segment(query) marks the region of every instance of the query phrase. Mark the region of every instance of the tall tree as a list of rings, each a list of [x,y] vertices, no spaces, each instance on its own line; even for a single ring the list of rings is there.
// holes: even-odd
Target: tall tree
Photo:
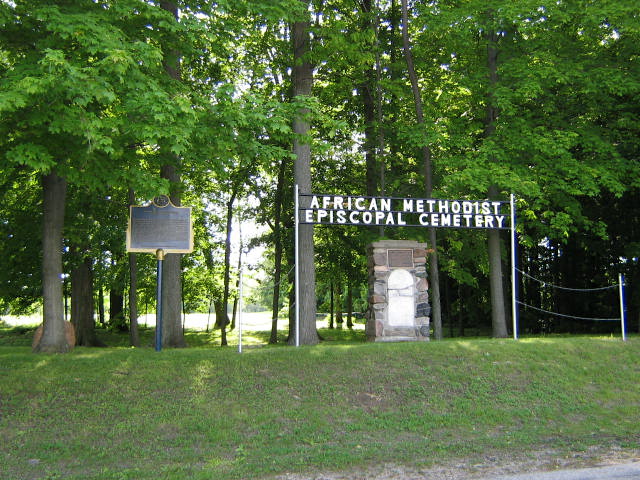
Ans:
[[[163,277],[162,304],[163,320],[162,345],[166,347],[186,347],[182,322],[182,267],[181,262],[182,254],[171,253],[165,256],[163,262]],[[162,152],[167,160],[161,167],[160,177],[169,180],[171,187],[170,198],[174,206],[181,206],[181,192],[182,188],[179,168],[180,158],[170,150],[170,146],[166,146],[167,151]],[[180,58],[180,53],[175,47],[169,37],[165,39],[163,64],[166,72],[172,83],[179,83],[181,79]],[[160,0],[160,7],[171,15],[173,22],[179,22],[179,16],[177,4],[170,0]]]
[[[77,262],[71,272],[71,321],[74,325],[76,337],[76,345],[92,347],[106,345],[96,336],[95,326],[93,289],[93,273],[92,269],[91,258],[82,255],[83,252],[77,252]]]
[[[284,250],[282,230],[283,228],[281,219],[282,215],[284,199],[284,189],[285,177],[288,160],[285,156],[281,161],[278,170],[277,183],[274,200],[273,240],[274,248],[274,275],[273,279],[274,283],[272,298],[272,320],[271,331],[269,341],[270,345],[277,343],[277,336],[278,318],[280,307],[280,284],[282,280],[282,262]]]
[[[130,326],[129,331],[130,341],[130,345],[136,347],[140,346],[138,322],[138,268],[137,255],[134,251],[128,254],[129,268],[129,312]],[[136,202],[134,189],[128,188],[128,204],[131,206],[135,206]]]
[[[76,345],[87,346],[105,346],[96,336],[94,313],[95,308],[94,293],[94,265],[101,256],[99,250],[104,230],[112,230],[108,228],[102,228],[101,221],[106,209],[110,206],[108,202],[97,200],[97,195],[90,192],[85,188],[70,185],[67,192],[65,232],[65,267],[71,274],[67,277],[71,284],[71,321],[74,325],[76,337]],[[121,229],[115,232],[122,233]]]
[[[430,246],[429,263],[432,310],[432,317],[435,339],[439,340],[443,338],[440,299],[440,288],[436,230],[428,227],[428,233]],[[409,33],[409,25],[408,4],[407,0],[402,0],[401,7],[403,24],[402,28],[403,48],[413,95],[417,122],[419,126],[423,126],[425,122],[422,98],[414,63]],[[433,179],[432,152],[427,139],[423,139],[421,149],[426,197],[431,198],[433,190]]]
[[[227,345],[227,338],[226,336],[227,326],[230,322],[228,316],[228,309],[230,294],[231,248],[232,250],[232,233],[234,205],[239,192],[240,182],[235,181],[226,204],[226,216],[224,262],[223,295],[221,303],[223,307],[222,318],[220,319],[221,339],[221,345]]]
[[[191,106],[175,102],[163,87],[160,76],[163,72],[157,43],[150,39],[157,30],[146,27],[166,20],[154,5],[128,1],[106,6],[89,2],[52,4],[46,0],[19,1],[1,3],[0,42],[3,46],[0,97],[0,143],[5,158],[11,165],[20,165],[42,176],[44,218],[43,261],[44,332],[41,349],[52,351],[65,349],[60,340],[64,333],[60,329],[62,290],[58,285],[61,277],[62,221],[67,183],[83,185],[91,191],[104,190],[111,185],[133,183],[146,192],[166,188],[166,184],[149,177],[149,163],[123,157],[124,145],[155,145],[166,139],[174,151],[180,151],[179,143],[185,141],[169,125],[178,126]],[[157,118],[165,116],[166,122],[159,128]],[[121,9],[137,13],[123,16]],[[127,170],[121,167],[129,161]]]
[[[504,338],[508,336],[506,320],[503,286],[501,245],[499,230],[492,229],[487,232],[488,240],[489,274],[491,298],[492,326],[492,335],[497,338]],[[490,9],[487,15],[487,23],[488,27],[484,36],[487,42],[487,62],[489,85],[486,106],[486,114],[484,134],[486,139],[490,140],[495,131],[495,125],[498,115],[498,109],[493,94],[498,82],[498,33],[493,25],[493,13]],[[498,200],[498,187],[494,184],[490,184],[488,191],[488,198],[492,200]],[[495,157],[491,161],[496,162]]]
[[[65,335],[62,284],[62,249],[65,199],[67,186],[67,181],[56,173],[52,172],[42,176],[43,206],[43,237],[42,247],[43,251],[42,272],[43,298],[43,334],[40,341],[34,347],[34,352],[55,353],[64,353],[70,349]]]
[[[295,327],[290,330],[289,343],[294,343],[297,335],[300,344],[312,345],[319,342],[316,326],[316,306],[313,225],[300,225],[299,232],[299,247],[298,264],[300,285],[298,285],[299,298],[295,298],[299,309],[299,332],[295,332]],[[303,103],[305,98],[310,97],[312,93],[313,77],[313,67],[309,57],[310,51],[310,36],[309,31],[310,23],[308,19],[294,21],[292,30],[293,58],[292,79],[294,100]],[[311,148],[309,136],[310,129],[308,108],[300,106],[294,117],[293,124],[294,137],[293,152],[296,156],[294,177],[301,193],[312,193],[311,172]],[[309,5],[309,0],[300,0],[304,4]],[[298,216],[298,211],[293,213]]]

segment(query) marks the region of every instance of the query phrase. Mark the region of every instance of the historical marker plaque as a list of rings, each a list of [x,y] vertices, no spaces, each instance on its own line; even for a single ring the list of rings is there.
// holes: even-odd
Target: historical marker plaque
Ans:
[[[411,268],[414,266],[413,257],[413,250],[395,250],[389,249],[387,253],[388,253],[388,267],[407,267]]]
[[[175,207],[166,196],[159,196],[151,204],[144,206],[130,206],[129,224],[127,232],[127,252],[142,252],[155,253],[159,249],[167,253],[188,253],[193,251],[193,234],[190,207]]]

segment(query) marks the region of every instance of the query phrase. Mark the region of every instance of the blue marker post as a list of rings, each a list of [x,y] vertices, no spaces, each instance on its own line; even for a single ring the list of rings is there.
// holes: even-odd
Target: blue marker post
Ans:
[[[164,254],[164,249],[156,249],[157,267],[157,295],[156,318],[155,341],[155,351],[161,351],[162,347],[162,324],[163,320],[162,315],[162,278]]]

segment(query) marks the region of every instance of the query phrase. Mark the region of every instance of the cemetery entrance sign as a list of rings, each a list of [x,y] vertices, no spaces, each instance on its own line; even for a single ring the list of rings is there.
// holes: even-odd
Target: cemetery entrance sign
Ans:
[[[509,202],[486,200],[455,200],[424,198],[379,197],[327,194],[301,193],[295,184],[295,296],[299,299],[299,246],[298,239],[299,225],[342,225],[392,227],[460,228],[477,229],[511,229],[511,263],[513,334],[517,339],[516,259],[515,214],[515,200],[512,194]],[[296,300],[295,320],[296,324],[296,345],[299,345],[298,333],[299,329],[299,308]]]
[[[507,202],[403,198],[300,194],[302,202],[307,204],[301,207],[301,224],[323,224],[409,227],[442,227],[504,229],[509,228],[509,219],[502,211]]]

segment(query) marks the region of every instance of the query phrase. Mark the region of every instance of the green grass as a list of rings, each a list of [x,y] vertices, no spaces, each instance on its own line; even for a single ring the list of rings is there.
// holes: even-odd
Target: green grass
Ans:
[[[66,355],[33,355],[28,347],[30,333],[1,329],[0,347],[0,456],[4,479],[45,478],[86,479],[213,479],[264,478],[286,472],[345,470],[394,461],[419,466],[483,457],[488,451],[499,456],[545,449],[563,453],[584,451],[595,445],[633,450],[640,447],[640,424],[637,413],[640,402],[640,339],[635,337],[625,343],[616,338],[552,337],[516,341],[480,339],[421,343],[372,344],[348,337],[348,331],[322,331],[328,341],[316,347],[273,347],[249,348],[239,355],[235,348],[207,347],[210,338],[203,333],[191,332],[191,348],[156,352],[149,348],[77,349]]]

